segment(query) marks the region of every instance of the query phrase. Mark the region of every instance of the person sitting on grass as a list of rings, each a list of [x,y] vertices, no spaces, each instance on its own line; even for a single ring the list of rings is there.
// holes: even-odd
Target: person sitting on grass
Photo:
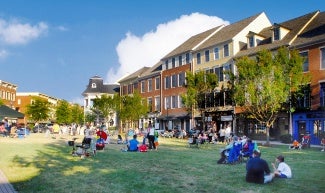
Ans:
[[[264,184],[267,183],[271,182],[273,178],[273,174],[271,174],[271,172],[267,162],[263,159],[260,158],[261,154],[259,150],[254,150],[253,153],[253,157],[250,159],[248,161],[246,165],[246,181],[252,183]]]
[[[276,163],[272,163],[272,164],[274,171],[274,177],[283,178],[291,178],[292,176],[291,168],[284,162],[284,156],[280,155],[275,159]],[[276,164],[278,164],[278,166],[276,169]]]
[[[138,151],[139,141],[137,139],[137,135],[133,135],[133,139],[129,140],[127,147],[128,151],[132,151],[133,152]]]
[[[295,139],[290,147],[290,149],[300,149],[301,148],[301,144],[296,140]]]

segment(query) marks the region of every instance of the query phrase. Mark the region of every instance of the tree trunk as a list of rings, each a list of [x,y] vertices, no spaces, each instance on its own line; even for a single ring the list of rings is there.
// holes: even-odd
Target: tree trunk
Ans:
[[[269,133],[270,127],[268,123],[266,125],[266,141],[265,145],[268,146],[270,146],[270,138]]]

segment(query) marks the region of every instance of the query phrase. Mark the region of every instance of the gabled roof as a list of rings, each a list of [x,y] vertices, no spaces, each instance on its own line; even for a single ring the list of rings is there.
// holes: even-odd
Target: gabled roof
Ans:
[[[246,27],[253,21],[257,18],[264,13],[260,13],[258,14],[242,20],[238,22],[226,26],[219,31],[211,37],[210,36],[209,41],[207,41],[198,47],[196,50],[201,50],[218,44],[229,41],[230,40],[234,37]]]
[[[285,37],[280,40],[279,40],[272,42],[272,34],[273,36],[272,28],[275,26],[268,27],[262,30],[259,34],[267,38],[258,45],[258,46],[243,50],[237,53],[235,57],[237,57],[253,55],[260,51],[264,49],[270,50],[274,50],[279,48],[282,46],[289,46],[290,42],[294,41],[297,36],[305,28],[308,23],[318,12],[313,12],[296,18],[277,24],[275,24],[285,27],[286,29],[290,29],[290,31]]]
[[[325,40],[325,12],[322,12],[318,14],[303,31],[298,36],[291,46],[294,47],[298,47],[303,46],[306,44],[314,44],[320,42],[324,42]]]
[[[192,51],[193,48],[198,45],[204,40],[212,34],[219,30],[224,26],[222,25],[221,25],[201,33],[193,36],[187,40],[164,57],[161,59],[163,60],[168,58],[186,53]]]
[[[142,67],[142,68],[131,74],[119,80],[118,83],[121,83],[127,81],[131,81],[135,79],[136,79],[141,76],[147,71],[151,68],[149,67]]]

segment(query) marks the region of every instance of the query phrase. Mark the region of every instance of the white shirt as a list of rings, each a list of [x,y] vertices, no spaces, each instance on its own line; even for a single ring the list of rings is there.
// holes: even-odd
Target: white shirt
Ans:
[[[280,162],[277,169],[280,173],[285,175],[288,177],[286,178],[291,178],[292,176],[291,168],[284,162]]]

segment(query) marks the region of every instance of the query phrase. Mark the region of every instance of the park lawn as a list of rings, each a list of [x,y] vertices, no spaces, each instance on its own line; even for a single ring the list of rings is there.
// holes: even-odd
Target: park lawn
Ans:
[[[24,139],[0,138],[0,167],[14,187],[20,193],[54,192],[59,193],[77,192],[90,193],[112,192],[117,193],[155,192],[159,193],[184,192],[188,193],[201,192],[206,193],[220,192],[224,193],[231,192],[258,192],[262,193],[275,192],[307,192],[311,193],[324,192],[325,188],[325,153],[318,148],[313,148],[301,150],[289,150],[287,145],[281,145],[270,147],[259,146],[263,158],[271,165],[277,155],[281,154],[285,156],[285,161],[292,167],[293,179],[275,179],[272,183],[264,185],[245,183],[245,163],[233,165],[217,164],[220,150],[224,145],[209,144],[200,148],[188,148],[186,140],[159,138],[160,143],[158,151],[150,151],[146,153],[130,152],[120,152],[124,145],[118,144],[110,144],[106,146],[104,151],[99,151],[96,157],[91,157],[83,159],[71,155],[72,148],[66,144],[73,137],[67,136],[55,139],[46,138],[41,134],[32,134]],[[81,142],[81,135],[76,142]]]

